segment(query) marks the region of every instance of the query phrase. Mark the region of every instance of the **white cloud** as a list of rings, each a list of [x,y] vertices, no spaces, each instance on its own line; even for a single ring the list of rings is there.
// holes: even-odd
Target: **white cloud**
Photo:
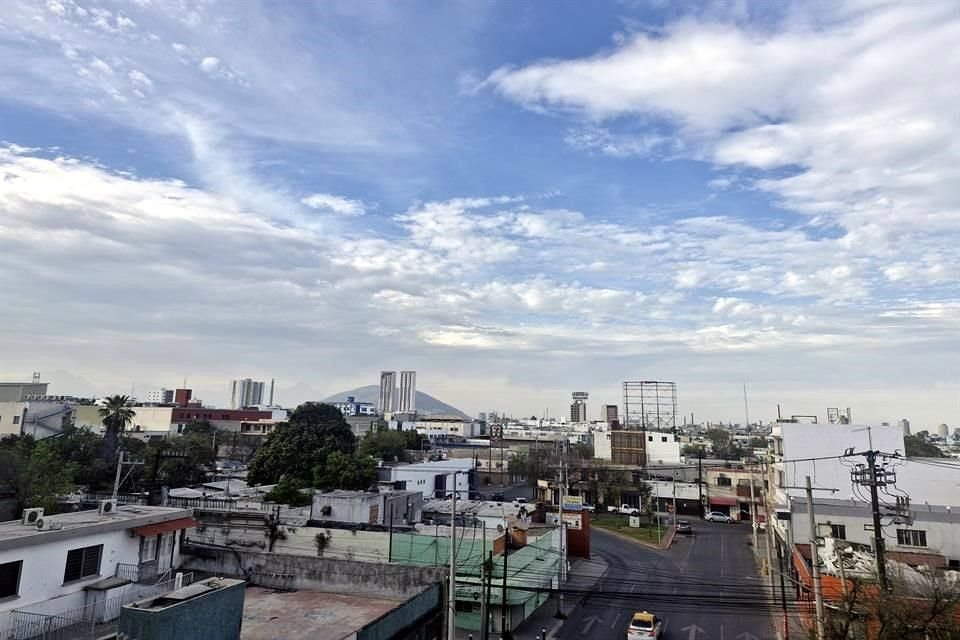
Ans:
[[[315,193],[301,199],[302,203],[313,209],[327,210],[340,215],[349,216],[359,216],[365,214],[365,205],[361,201],[324,193]]]
[[[220,67],[220,62],[219,58],[212,56],[207,56],[202,59],[199,64],[200,69],[209,74],[212,74],[218,71]]]

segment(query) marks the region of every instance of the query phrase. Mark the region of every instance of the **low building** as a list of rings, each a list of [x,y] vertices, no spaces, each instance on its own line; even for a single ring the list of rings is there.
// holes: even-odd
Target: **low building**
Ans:
[[[241,637],[246,583],[241,580],[225,578],[209,578],[170,592],[129,604],[122,608],[119,621],[120,638],[132,640],[166,640],[173,638],[180,640],[236,640]]]
[[[485,435],[486,423],[477,420],[467,419],[456,416],[431,415],[418,417],[415,423],[417,431],[426,436],[431,442],[458,441]]]
[[[720,512],[729,515],[736,520],[749,520],[755,515],[758,521],[764,521],[765,504],[764,476],[754,467],[728,465],[708,467],[704,469],[704,479],[705,509],[709,512]],[[751,483],[753,492],[751,497]]]
[[[314,494],[310,518],[317,524],[327,521],[341,523],[373,524],[384,525],[411,525],[421,521],[423,510],[423,494],[419,491],[407,491],[403,490],[374,492],[335,490]]]
[[[78,407],[74,402],[46,400],[27,400],[12,402],[0,402],[0,436],[21,434],[30,435],[38,439],[49,437],[58,434],[75,423],[75,413]]]
[[[355,416],[377,416],[377,411],[374,403],[356,401],[355,396],[348,396],[344,402],[334,402],[328,403],[341,411],[344,417]]]
[[[148,406],[135,406],[130,408],[135,412],[128,431],[133,433],[168,434],[170,430],[174,407]],[[86,405],[76,407],[76,426],[88,428],[98,433],[103,430],[103,417],[99,414],[102,406],[94,405]]]
[[[634,430],[618,430],[610,430],[610,439],[611,461],[616,465],[642,466],[646,465],[646,440],[644,431]]]
[[[456,508],[457,522],[458,526],[473,527],[479,526],[484,527],[491,531],[505,531],[509,528],[521,522],[530,522],[534,511],[536,507],[531,504],[474,500],[457,501]],[[451,517],[451,501],[442,499],[428,499],[423,506],[423,516],[425,523],[449,525]]]
[[[47,395],[48,383],[35,382],[0,382],[0,402],[19,402],[27,400],[29,396],[43,396]]]
[[[378,475],[381,482],[391,483],[395,489],[420,491],[425,498],[434,497],[443,497],[456,490],[458,499],[469,499],[471,491],[475,489],[475,467],[473,459],[450,459],[445,460],[408,464],[385,464],[378,468]]]
[[[46,517],[41,510],[26,510],[22,520],[0,523],[0,637],[4,637],[2,631],[22,624],[27,620],[59,615],[89,606],[101,600],[117,601],[138,594],[136,584],[155,583],[180,565],[180,543],[178,533],[194,525],[190,510],[144,506],[117,506],[115,502],[105,501],[99,511],[83,511]]]

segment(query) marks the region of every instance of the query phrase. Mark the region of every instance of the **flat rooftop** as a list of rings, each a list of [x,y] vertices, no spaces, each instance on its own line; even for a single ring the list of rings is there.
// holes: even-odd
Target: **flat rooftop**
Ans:
[[[188,509],[135,505],[119,505],[115,511],[108,515],[101,515],[95,510],[82,511],[53,515],[44,515],[42,520],[54,523],[58,528],[50,530],[39,530],[34,526],[22,524],[21,520],[14,520],[0,523],[0,550],[44,544],[55,541],[94,534],[123,530],[184,519],[192,519],[192,511]]]
[[[340,640],[376,620],[402,603],[398,600],[312,591],[279,592],[259,587],[250,587],[246,589],[240,640]]]

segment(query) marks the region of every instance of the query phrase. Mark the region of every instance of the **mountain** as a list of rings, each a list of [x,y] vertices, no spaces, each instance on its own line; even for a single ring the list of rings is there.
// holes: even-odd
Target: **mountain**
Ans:
[[[466,418],[471,417],[458,409],[420,391],[416,391],[416,411],[421,414],[444,415],[451,415]],[[353,396],[356,401],[377,404],[379,399],[379,385],[368,385],[332,395],[324,399],[323,402],[345,402],[348,396]]]

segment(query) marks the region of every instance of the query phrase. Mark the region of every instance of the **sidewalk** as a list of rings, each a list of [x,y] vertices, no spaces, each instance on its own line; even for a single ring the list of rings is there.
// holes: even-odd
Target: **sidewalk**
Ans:
[[[771,619],[777,638],[782,640],[784,636],[784,615],[780,609],[782,596],[780,591],[777,559],[774,553],[772,558],[773,566],[769,568],[775,573],[772,583],[768,585],[773,593],[773,602],[774,606],[771,610]],[[756,560],[758,575],[762,577],[766,584],[771,578],[766,570],[767,560],[766,554],[767,542],[767,534],[763,531],[758,531],[758,546],[752,549]],[[808,631],[803,626],[797,615],[788,613],[787,620],[789,627],[787,637],[794,638],[807,638]],[[795,602],[791,591],[791,586],[786,584],[788,607],[792,606]],[[748,536],[750,540],[752,547],[752,536]]]
[[[514,640],[534,640],[546,628],[548,638],[553,638],[562,626],[565,619],[558,619],[554,617],[557,609],[556,597],[552,597],[543,604],[526,620],[513,631]],[[568,575],[568,580],[563,586],[563,590],[580,591],[588,591],[593,589],[607,571],[607,564],[601,559],[595,557],[590,560],[579,559],[574,561]],[[562,611],[564,615],[569,615],[580,603],[583,598],[574,596],[565,596]]]

